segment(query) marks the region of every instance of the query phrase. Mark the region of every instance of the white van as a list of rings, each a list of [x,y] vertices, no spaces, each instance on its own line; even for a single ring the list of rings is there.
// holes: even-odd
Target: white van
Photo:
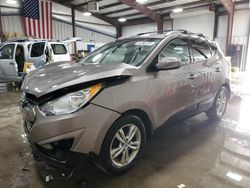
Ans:
[[[37,68],[43,66],[47,64],[59,62],[64,61],[71,61],[71,57],[66,42],[51,41],[33,40],[17,40],[15,41],[11,41],[0,44],[0,81],[12,81],[17,82],[22,81],[24,75]]]

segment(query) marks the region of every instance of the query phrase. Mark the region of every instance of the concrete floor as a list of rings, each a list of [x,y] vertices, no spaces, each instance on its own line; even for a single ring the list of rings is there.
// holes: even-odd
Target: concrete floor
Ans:
[[[109,177],[101,172],[87,159],[79,162],[79,166],[70,178],[61,177],[58,171],[47,166],[42,162],[34,162],[31,155],[27,141],[23,135],[23,131],[21,123],[21,117],[17,106],[20,93],[16,92],[0,93],[0,187],[82,187],[103,188],[114,187],[125,188],[129,187],[138,188],[155,188],[178,187],[185,186],[189,188],[202,187],[216,188],[245,187],[250,187],[250,132],[249,115],[248,110],[250,106],[250,93],[240,93],[241,97],[235,95],[231,100],[226,113],[222,121],[218,122],[211,121],[203,114],[197,116],[193,118],[179,123],[173,126],[164,127],[156,131],[155,135],[152,141],[147,144],[143,157],[138,165],[126,174],[115,177]],[[46,182],[48,175],[53,176],[53,180]]]

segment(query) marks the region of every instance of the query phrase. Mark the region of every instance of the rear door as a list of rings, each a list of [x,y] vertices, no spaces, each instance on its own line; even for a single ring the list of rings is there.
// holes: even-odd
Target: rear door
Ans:
[[[30,54],[29,57],[29,61],[33,63],[34,63],[34,64],[36,68],[43,66],[48,62],[48,58],[45,52],[46,52],[47,42],[43,41],[39,42],[36,42],[31,45],[29,53]]]
[[[51,48],[50,52],[51,56],[51,63],[66,61],[70,61],[71,59],[68,49],[64,43],[56,43],[50,42],[52,43],[49,43],[50,48]]]
[[[206,41],[199,38],[192,38],[190,39],[191,47],[190,46],[191,51],[192,63],[191,62],[190,68],[193,70],[200,72],[201,77],[199,78],[198,95],[198,101],[196,102],[202,102],[211,99],[214,94],[213,89],[215,83],[215,79],[214,68],[213,69],[214,64],[214,60],[211,58],[212,56],[211,50],[209,45]]]
[[[1,47],[0,52],[0,78],[1,80],[10,81],[19,81],[18,76],[18,69],[17,65],[15,61],[15,53],[17,44],[15,43],[8,43]]]

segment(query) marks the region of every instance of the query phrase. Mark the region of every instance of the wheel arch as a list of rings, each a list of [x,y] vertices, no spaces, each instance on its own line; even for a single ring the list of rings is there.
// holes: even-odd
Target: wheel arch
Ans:
[[[229,83],[225,83],[221,86],[224,87],[228,90],[229,94],[228,92],[229,95],[229,99],[231,95],[231,89]]]
[[[149,117],[146,112],[140,109],[133,109],[129,110],[121,114],[122,116],[129,115],[134,115],[141,119],[145,127],[146,135],[146,140],[150,140],[152,138],[153,134],[153,128],[152,123]]]

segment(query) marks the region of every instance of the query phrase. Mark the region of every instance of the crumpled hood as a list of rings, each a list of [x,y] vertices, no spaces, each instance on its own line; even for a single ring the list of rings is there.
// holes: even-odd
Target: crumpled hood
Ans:
[[[120,64],[95,64],[84,65],[76,63],[70,62],[63,62],[59,63],[55,63],[50,65],[45,66],[34,71],[27,75],[23,83],[22,88],[23,91],[30,93],[38,97],[56,90],[70,86],[78,84],[101,79],[124,75],[125,76],[131,76],[132,74],[130,70],[135,68],[134,66],[122,63]]]

